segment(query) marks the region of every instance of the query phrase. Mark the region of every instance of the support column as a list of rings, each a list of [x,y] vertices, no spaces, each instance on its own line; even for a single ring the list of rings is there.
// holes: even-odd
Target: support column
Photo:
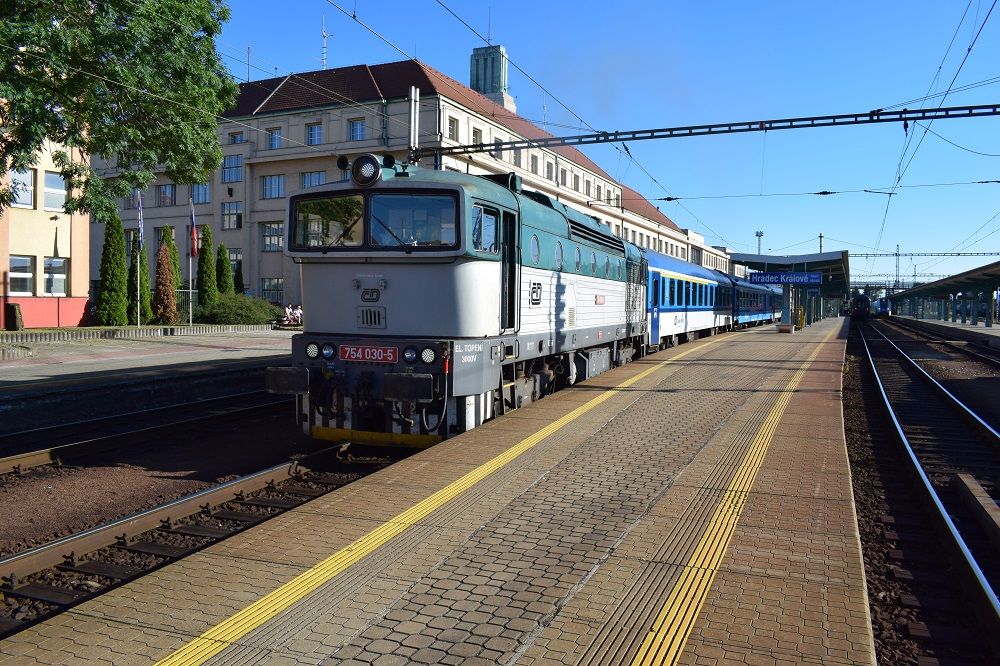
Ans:
[[[972,297],[970,300],[971,326],[977,326],[979,318],[979,299],[980,293],[977,288],[973,288]]]
[[[957,294],[949,294],[949,318],[953,323],[957,321]]]
[[[959,309],[960,307],[960,315],[961,323],[965,324],[968,323],[967,313],[968,291],[964,289],[961,295]]]
[[[988,301],[986,320],[986,327],[991,328],[993,324],[996,305],[995,291],[992,285],[989,285],[986,290]]]

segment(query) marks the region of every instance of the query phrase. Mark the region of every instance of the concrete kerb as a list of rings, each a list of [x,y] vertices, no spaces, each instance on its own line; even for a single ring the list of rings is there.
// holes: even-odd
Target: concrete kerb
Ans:
[[[271,324],[263,325],[205,325],[183,326],[153,326],[125,328],[90,328],[47,330],[34,330],[10,332],[0,332],[0,358],[5,359],[21,358],[32,355],[30,349],[23,348],[27,353],[20,356],[7,356],[8,351],[16,350],[18,344],[97,339],[132,339],[154,337],[203,335],[221,333],[261,332],[274,330]]]

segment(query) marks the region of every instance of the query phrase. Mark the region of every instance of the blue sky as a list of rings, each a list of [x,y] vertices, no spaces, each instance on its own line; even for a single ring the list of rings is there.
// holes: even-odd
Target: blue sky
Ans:
[[[510,87],[522,116],[547,126],[556,136],[597,130],[625,130],[861,112],[908,102],[907,108],[938,107],[942,98],[909,102],[948,89],[957,71],[954,88],[994,79],[998,81],[948,95],[943,106],[1000,103],[1000,6],[983,23],[995,0],[961,0],[812,3],[774,1],[757,3],[603,2],[477,2],[445,0],[444,4],[482,34],[505,46],[511,60]],[[930,129],[961,148],[910,124],[911,138],[896,123],[630,142],[633,161],[611,145],[584,149],[606,172],[650,198],[683,197],[679,202],[653,201],[675,222],[737,252],[756,252],[755,230],[763,231],[762,249],[779,255],[818,251],[821,232],[824,250],[875,251],[928,252],[943,251],[1000,252],[1000,184],[953,185],[1000,178],[1000,117],[935,121]],[[405,57],[343,12],[352,13],[401,50],[467,84],[471,50],[485,43],[435,0],[386,1],[358,0],[299,0],[276,12],[271,1],[231,0],[232,17],[217,44],[237,78],[246,79],[246,48],[252,48],[252,78],[320,69],[322,17],[328,32],[328,67],[395,61]],[[901,277],[916,273],[951,274],[1000,259],[996,257],[900,258]],[[824,196],[773,196],[778,194],[891,188],[901,163],[907,166],[886,214],[887,195],[858,192]],[[851,259],[852,276],[895,273],[895,259]]]

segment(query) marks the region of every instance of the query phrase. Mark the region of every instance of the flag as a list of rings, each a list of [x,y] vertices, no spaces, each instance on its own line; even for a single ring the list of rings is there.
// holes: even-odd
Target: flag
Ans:
[[[191,208],[190,235],[190,256],[194,257],[198,257],[198,245],[197,228],[194,209],[193,206],[193,202],[190,203]]]
[[[137,237],[138,251],[141,251],[143,246],[143,217],[141,193],[137,188],[136,192],[138,215],[138,228]]]

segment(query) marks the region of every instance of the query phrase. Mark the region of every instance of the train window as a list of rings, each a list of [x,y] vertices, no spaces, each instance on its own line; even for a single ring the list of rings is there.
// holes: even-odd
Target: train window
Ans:
[[[675,280],[671,278],[667,280],[666,289],[666,304],[670,306],[674,305],[675,297],[674,299]]]
[[[618,258],[617,262],[616,271],[616,278],[621,278],[622,276],[622,260]]]
[[[591,271],[592,275],[596,275],[597,271],[597,260],[596,253],[592,251],[591,256]]]
[[[557,241],[555,247],[555,254],[554,258],[555,264],[555,270],[561,271],[563,267],[563,248],[561,242]]]
[[[609,257],[605,257],[605,267],[604,271],[605,277],[610,277],[611,273],[611,264],[610,259]]]
[[[457,217],[455,200],[451,195],[411,194],[378,194],[371,197],[370,210],[371,223],[370,242],[374,247],[397,248],[403,246],[421,246],[428,247],[456,245],[456,225]]]
[[[575,268],[577,272],[581,271],[582,263],[582,256],[581,252],[579,248],[575,248]]]
[[[692,304],[692,282],[684,280],[684,299],[683,304],[689,306]]]
[[[499,247],[497,240],[499,213],[495,210],[476,205],[473,209],[473,229],[472,234],[473,248],[481,252],[498,253]]]
[[[357,247],[363,243],[363,225],[358,223],[363,219],[364,203],[362,196],[354,195],[300,201],[296,203],[293,227],[290,235],[292,250],[313,249],[340,247]]]
[[[539,261],[540,255],[540,248],[539,241],[537,235],[532,235],[530,242],[530,250],[532,263],[537,265]]]
[[[670,281],[670,278],[663,277],[660,285],[659,302],[661,306],[666,304],[666,296],[668,285]]]

